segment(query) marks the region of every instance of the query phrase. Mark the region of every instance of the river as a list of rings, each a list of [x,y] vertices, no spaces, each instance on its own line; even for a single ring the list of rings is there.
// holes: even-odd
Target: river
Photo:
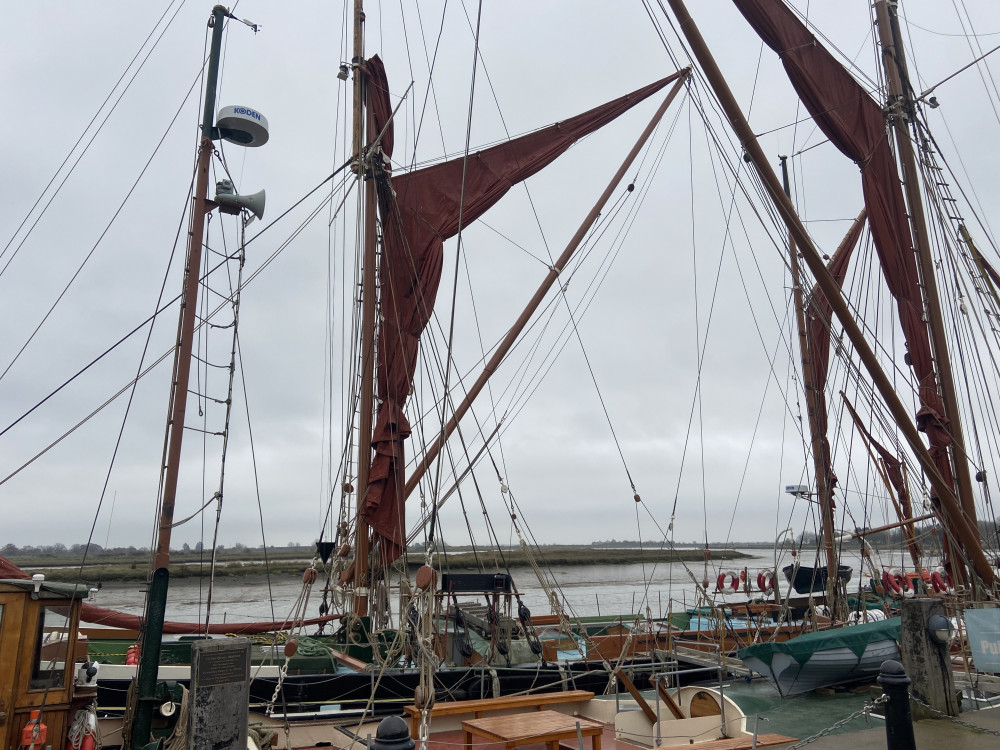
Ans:
[[[654,617],[666,617],[673,601],[674,610],[698,604],[697,589],[689,574],[689,569],[699,581],[708,577],[710,591],[714,591],[717,573],[747,567],[753,583],[759,570],[775,568],[774,552],[759,548],[738,550],[750,557],[737,562],[723,563],[717,570],[710,561],[707,572],[703,563],[674,563],[574,566],[556,566],[552,571],[567,612],[572,616],[609,615],[648,611]],[[304,587],[298,576],[274,576],[252,575],[244,577],[222,577],[217,579],[212,598],[212,623],[284,619],[290,615]],[[208,596],[208,586],[202,578],[182,578],[171,582],[167,608],[168,619],[187,621],[203,619]],[[136,614],[142,614],[145,586],[131,582],[105,584],[90,601],[100,606]],[[544,591],[529,567],[511,569],[514,583],[524,602],[536,616],[550,612]],[[853,593],[869,582],[856,550],[842,554],[842,563],[852,567],[854,573],[847,592]],[[306,615],[317,616],[321,596],[320,585],[315,585],[311,593]],[[901,564],[901,552],[880,555],[878,563],[887,567]],[[745,594],[739,592],[731,595],[733,602],[745,601]],[[778,560],[778,568],[790,563],[786,552],[785,557]],[[809,552],[802,564],[811,564],[813,555]],[[783,593],[788,585],[779,573]]]

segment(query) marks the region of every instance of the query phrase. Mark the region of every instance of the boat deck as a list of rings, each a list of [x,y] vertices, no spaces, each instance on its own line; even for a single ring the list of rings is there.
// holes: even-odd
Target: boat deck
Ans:
[[[461,730],[448,732],[433,733],[429,739],[427,750],[460,750],[465,740],[464,734]],[[712,740],[697,743],[693,746],[701,750],[749,750],[752,746],[752,737]],[[639,745],[616,739],[614,727],[605,724],[601,739],[601,750],[647,750]],[[762,734],[757,737],[757,747],[771,746],[794,742],[795,738],[774,734]],[[503,743],[491,742],[474,737],[473,742],[474,750],[503,750]],[[546,750],[546,742],[518,744],[520,750]],[[560,750],[579,750],[579,744],[577,740],[559,742]],[[584,738],[584,750],[588,750],[590,746],[589,740]],[[685,741],[682,747],[693,747]]]
[[[753,747],[753,737],[743,737],[712,740],[708,740],[691,745],[687,741],[675,747],[696,747],[700,750],[748,750]],[[451,731],[433,732],[429,738],[426,750],[463,750],[466,735],[460,729]],[[600,742],[602,750],[648,750],[639,745],[616,739],[614,727],[605,723]],[[365,750],[365,736],[358,740],[352,740],[348,735],[339,733],[330,746],[325,744],[331,741],[327,735],[323,746],[337,747],[341,750]],[[757,736],[756,747],[774,746],[795,742],[796,738],[775,734],[761,734]],[[503,750],[504,746],[502,742],[491,742],[478,737],[473,737],[473,750]],[[518,750],[547,750],[547,743],[539,741],[518,744]],[[580,750],[577,739],[559,742],[559,750]],[[303,745],[293,744],[293,750],[306,750],[320,745]],[[584,750],[588,750],[591,746],[589,739],[584,738]],[[366,728],[374,737],[375,725]],[[663,747],[670,747],[665,742]]]

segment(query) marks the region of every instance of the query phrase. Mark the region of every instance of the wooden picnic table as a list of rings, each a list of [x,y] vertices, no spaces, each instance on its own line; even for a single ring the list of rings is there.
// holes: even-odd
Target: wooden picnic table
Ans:
[[[601,722],[569,715],[557,711],[546,710],[480,718],[463,721],[461,725],[465,735],[465,750],[471,750],[473,735],[493,741],[503,743],[506,750],[514,750],[515,746],[542,742],[546,743],[550,750],[558,750],[559,741],[577,738],[577,723],[582,737],[592,737],[592,750],[601,750],[601,737],[604,727]]]

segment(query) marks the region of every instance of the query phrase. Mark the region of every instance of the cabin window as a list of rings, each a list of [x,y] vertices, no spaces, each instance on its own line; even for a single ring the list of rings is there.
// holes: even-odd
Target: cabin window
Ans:
[[[39,615],[32,673],[28,689],[61,688],[64,684],[69,658],[69,636],[71,609],[67,606],[42,606]]]

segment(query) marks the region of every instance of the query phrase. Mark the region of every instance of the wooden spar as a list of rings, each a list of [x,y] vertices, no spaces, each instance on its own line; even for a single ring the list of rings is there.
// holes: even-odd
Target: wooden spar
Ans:
[[[368,576],[369,532],[364,517],[364,504],[369,481],[374,402],[374,338],[376,311],[375,299],[376,277],[375,180],[368,180],[364,194],[362,247],[363,251],[361,300],[362,304],[361,339],[361,380],[356,508],[353,613],[359,616],[368,615]],[[354,151],[357,156],[356,172],[358,180],[364,180],[365,168],[363,157],[364,93],[364,76],[360,69],[364,53],[364,21],[363,0],[355,0],[354,21],[354,131],[353,135]]]
[[[827,562],[827,586],[826,599],[834,619],[838,619],[838,579],[836,573],[838,569],[837,554],[833,534],[835,520],[833,510],[831,472],[818,422],[818,415],[821,408],[814,379],[808,342],[805,311],[799,268],[799,262],[794,238],[789,230],[788,244],[789,260],[792,279],[792,288],[800,351],[803,388],[806,401],[811,450],[813,457],[816,492],[820,506],[823,541]],[[790,199],[790,189],[787,170],[787,157],[780,157],[784,192]]]
[[[963,544],[976,572],[986,584],[992,585],[995,575],[958,503],[953,489],[944,482],[907,411],[881,367],[872,349],[852,315],[838,285],[827,268],[764,154],[755,136],[682,0],[666,0],[679,20],[680,27],[748,157],[753,163],[770,198],[784,221],[790,228],[805,261],[832,308],[879,393],[938,494],[947,517],[954,526],[956,534]]]
[[[193,332],[197,309],[197,297],[201,262],[209,171],[214,146],[211,137],[203,136],[200,143],[196,174],[196,189],[192,201],[184,279],[170,397],[169,432],[164,470],[164,481],[154,565],[154,569],[169,568],[170,544],[179,473],[193,341]]]
[[[910,518],[897,522],[877,527],[855,532],[850,535],[850,538],[860,538],[869,535],[901,527],[918,522],[938,518],[938,514],[934,513],[929,513],[921,516]],[[915,568],[919,569],[919,564],[915,562]]]
[[[887,3],[883,0],[876,0],[875,6],[884,67],[889,88],[890,105],[897,103],[903,108],[891,118],[896,136],[896,145],[903,172],[903,182],[917,256],[927,313],[927,319],[947,426],[952,438],[951,454],[961,507],[978,542],[978,529],[976,525],[976,512],[956,390],[942,318],[940,302],[920,188],[920,180],[907,125],[913,104],[902,79],[906,72],[903,48],[897,39]],[[952,570],[957,584],[963,583],[965,576],[963,570]]]
[[[865,446],[871,460],[876,467],[885,486],[897,516],[902,526],[909,553],[915,569],[920,569],[920,549],[917,544],[913,527],[914,519],[906,517],[896,498],[896,489],[892,486],[882,459],[875,456],[866,432],[860,424],[853,408],[849,409],[852,419]],[[846,405],[851,406],[845,393],[841,390],[840,394]]]
[[[213,27],[202,128],[196,172],[195,194],[192,199],[190,222],[171,389],[167,444],[165,448],[160,516],[152,577],[144,611],[145,628],[142,635],[141,654],[134,684],[136,699],[130,735],[123,738],[125,747],[134,749],[145,746],[149,740],[152,723],[153,697],[157,681],[169,582],[169,550],[179,473],[189,379],[204,233],[204,217],[208,210],[207,199],[209,169],[214,148],[213,143],[216,90],[224,19],[230,14],[226,8],[217,4],[213,9],[211,23]]]
[[[667,109],[685,83],[690,73],[690,67],[676,72],[677,80],[598,200],[536,291],[519,317],[507,333],[475,382],[469,389],[463,401],[455,408],[454,413],[415,468],[403,489],[403,499],[408,498],[433,462],[462,418],[515,343],[536,310],[590,229],[599,217],[600,213]]]

